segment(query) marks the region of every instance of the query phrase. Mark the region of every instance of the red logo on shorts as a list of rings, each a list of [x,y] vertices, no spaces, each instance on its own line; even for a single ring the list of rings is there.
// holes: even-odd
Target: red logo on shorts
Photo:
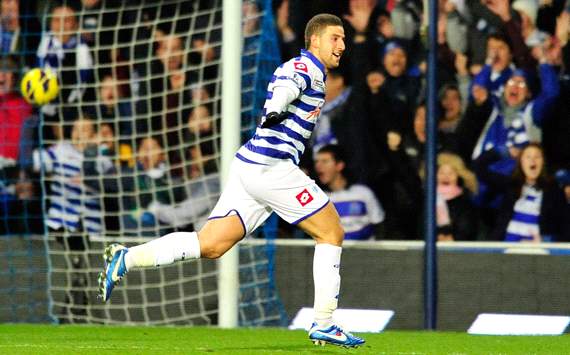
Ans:
[[[304,189],[302,192],[297,195],[296,194],[296,198],[303,207],[305,206],[313,200],[313,198],[311,194],[306,190],[308,189]]]
[[[308,72],[308,68],[307,68],[306,64],[305,64],[301,62],[294,62],[294,68],[297,70],[303,71],[307,73]]]

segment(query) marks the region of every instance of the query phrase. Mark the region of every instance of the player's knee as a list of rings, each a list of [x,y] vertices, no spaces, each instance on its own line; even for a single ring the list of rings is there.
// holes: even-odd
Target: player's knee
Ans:
[[[336,245],[341,246],[344,239],[344,230],[340,223],[332,226],[326,230],[322,232],[318,237],[318,241],[324,243]]]
[[[200,245],[201,256],[202,258],[215,259],[219,258],[224,254],[226,250],[225,250],[218,245],[210,243],[205,243]]]
[[[340,223],[338,223],[333,232],[333,240],[339,244],[339,245],[343,243],[345,233],[344,229]]]

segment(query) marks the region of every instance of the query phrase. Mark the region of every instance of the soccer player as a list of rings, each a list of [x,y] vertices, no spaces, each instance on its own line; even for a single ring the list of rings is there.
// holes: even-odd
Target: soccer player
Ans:
[[[299,56],[284,63],[276,69],[269,85],[261,123],[257,128],[254,136],[238,150],[232,163],[226,185],[206,224],[199,232],[175,232],[144,244],[129,248],[116,244],[111,245],[105,250],[106,268],[100,275],[101,298],[107,302],[114,287],[128,271],[138,268],[164,265],[185,259],[218,258],[246,235],[252,232],[265,221],[273,211],[288,222],[297,225],[316,240],[313,269],[315,292],[314,308],[315,320],[309,332],[309,338],[316,344],[330,344],[353,347],[363,344],[364,340],[343,330],[333,322],[332,315],[337,306],[340,286],[340,269],[341,247],[344,235],[337,212],[325,193],[306,175],[299,169],[298,164],[324,103],[326,74],[329,68],[336,68],[345,49],[343,24],[338,17],[328,14],[318,14],[309,21],[305,30],[306,50],[302,50]]]

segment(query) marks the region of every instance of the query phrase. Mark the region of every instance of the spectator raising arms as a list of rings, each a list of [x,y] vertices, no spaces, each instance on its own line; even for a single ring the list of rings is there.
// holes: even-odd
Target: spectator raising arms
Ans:
[[[459,149],[464,159],[468,160],[477,158],[481,153],[494,147],[500,148],[504,146],[519,148],[530,141],[542,141],[542,124],[559,94],[560,88],[554,66],[546,62],[544,55],[539,68],[541,81],[541,90],[535,98],[531,99],[532,95],[528,73],[522,70],[513,70],[505,84],[501,99],[489,94],[493,92],[493,87],[490,77],[473,85],[473,101],[468,107],[466,114],[457,131],[460,138]],[[505,172],[510,174],[510,167]]]

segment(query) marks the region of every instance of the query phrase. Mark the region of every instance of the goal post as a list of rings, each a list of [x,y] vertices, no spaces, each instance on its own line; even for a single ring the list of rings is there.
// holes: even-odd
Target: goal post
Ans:
[[[223,0],[222,54],[221,58],[222,64],[222,92],[221,157],[221,181],[223,187],[226,182],[232,160],[240,144],[241,104],[241,85],[242,23],[242,0]],[[219,316],[218,325],[223,328],[233,328],[238,326],[239,282],[239,247],[237,244],[219,259],[219,275],[218,282],[219,296],[218,300]]]
[[[39,7],[38,19],[42,26],[33,35],[41,38],[38,54],[44,57],[40,63],[57,72],[60,88],[59,98],[50,104],[37,108],[37,119],[31,123],[38,138],[25,160],[39,186],[35,197],[41,206],[34,222],[40,225],[31,240],[42,241],[47,259],[42,265],[46,277],[40,279],[48,289],[47,318],[60,323],[250,326],[287,324],[287,319],[273,280],[275,219],[270,219],[270,227],[259,228],[252,236],[265,244],[235,248],[219,262],[202,259],[160,267],[132,271],[114,291],[109,302],[103,303],[96,297],[98,290],[97,276],[103,266],[102,252],[110,243],[120,242],[128,247],[146,242],[170,232],[199,230],[220,195],[223,177],[240,143],[254,131],[272,71],[280,62],[271,10],[271,0],[246,1],[143,0],[99,3],[89,9],[81,2],[68,0]],[[3,249],[0,253],[7,261],[6,275],[15,278],[22,268],[12,265],[17,250]],[[9,298],[9,309],[32,309],[31,303],[19,307],[17,298]],[[14,283],[7,292],[19,292],[22,287]],[[31,214],[18,217],[30,226]],[[18,221],[13,217],[2,222],[6,225]],[[241,13],[249,6],[250,11],[244,20]]]

